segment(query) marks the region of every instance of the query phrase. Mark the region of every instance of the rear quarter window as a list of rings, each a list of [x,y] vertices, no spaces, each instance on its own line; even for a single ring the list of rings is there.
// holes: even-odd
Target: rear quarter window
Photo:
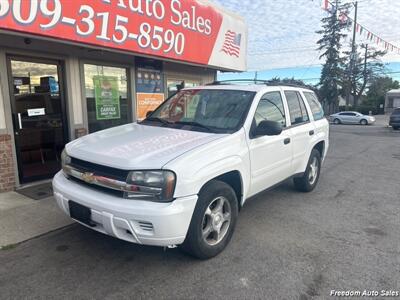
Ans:
[[[315,120],[320,120],[324,118],[324,112],[322,107],[315,93],[311,92],[303,92],[304,95],[311,109],[314,119]]]

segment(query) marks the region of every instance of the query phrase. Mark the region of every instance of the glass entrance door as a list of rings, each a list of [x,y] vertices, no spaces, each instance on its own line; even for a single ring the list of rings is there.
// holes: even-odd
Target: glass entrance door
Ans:
[[[61,65],[57,61],[53,62],[44,61],[26,60],[14,58],[9,58],[11,99],[16,147],[20,182],[25,183],[47,178],[51,178],[61,167],[60,161],[61,152],[65,145],[66,129],[65,114],[63,102],[62,75]]]

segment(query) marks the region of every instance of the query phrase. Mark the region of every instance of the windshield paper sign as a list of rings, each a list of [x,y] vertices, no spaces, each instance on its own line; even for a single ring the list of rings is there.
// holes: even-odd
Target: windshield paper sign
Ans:
[[[247,28],[242,18],[224,10],[204,0],[83,0],[79,1],[65,0],[36,0],[24,1],[0,0],[0,28],[58,39],[115,49],[204,65],[208,65],[225,69],[242,71],[246,69],[247,33]]]
[[[96,119],[99,120],[120,119],[120,104],[118,84],[118,78],[111,76],[94,76],[93,79],[95,92],[96,114]]]

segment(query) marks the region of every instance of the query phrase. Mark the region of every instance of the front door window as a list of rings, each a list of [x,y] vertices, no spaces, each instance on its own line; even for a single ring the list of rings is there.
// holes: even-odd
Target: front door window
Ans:
[[[60,155],[65,143],[65,129],[64,124],[65,116],[63,107],[63,91],[60,85],[61,79],[61,66],[56,62],[34,62],[16,59],[11,59],[11,91],[12,95],[11,99],[19,173],[20,182],[24,183],[52,177],[60,168]]]

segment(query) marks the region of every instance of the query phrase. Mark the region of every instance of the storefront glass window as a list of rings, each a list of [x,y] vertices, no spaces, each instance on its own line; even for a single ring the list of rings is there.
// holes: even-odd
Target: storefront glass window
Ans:
[[[177,92],[178,92],[178,89],[185,88],[190,88],[201,85],[199,81],[188,80],[184,80],[168,79],[167,82],[168,94],[168,98]]]
[[[130,122],[130,113],[131,109],[128,100],[127,72],[125,68],[121,68],[88,64],[84,64],[85,88],[85,92],[87,105],[89,132],[93,132],[124,124]]]

